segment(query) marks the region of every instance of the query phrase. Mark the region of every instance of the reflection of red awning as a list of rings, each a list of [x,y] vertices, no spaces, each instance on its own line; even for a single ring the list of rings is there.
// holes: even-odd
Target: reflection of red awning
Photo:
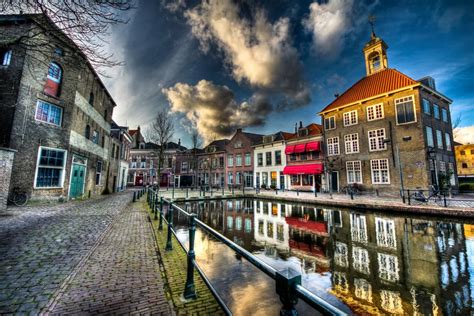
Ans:
[[[295,147],[294,145],[287,145],[285,149],[285,154],[290,154],[294,153]]]
[[[290,239],[289,244],[290,248],[293,249],[297,249],[308,253],[312,255],[320,256],[325,257],[325,254],[322,249],[314,245],[310,246],[305,243],[301,242],[298,242]]]
[[[283,174],[287,175],[306,174],[311,174],[309,175],[317,174],[321,174],[323,170],[323,168],[322,164],[305,164],[303,165],[286,166],[283,171]]]
[[[303,144],[299,144],[295,145],[295,153],[301,153],[305,152],[305,149],[306,145],[304,142]]]
[[[301,218],[287,217],[285,219],[287,224],[294,227],[295,228],[301,229],[308,230],[320,235],[321,234],[327,234],[327,225],[325,222],[307,221]]]
[[[306,151],[319,151],[320,149],[320,142],[318,141],[316,142],[310,142],[306,144]]]

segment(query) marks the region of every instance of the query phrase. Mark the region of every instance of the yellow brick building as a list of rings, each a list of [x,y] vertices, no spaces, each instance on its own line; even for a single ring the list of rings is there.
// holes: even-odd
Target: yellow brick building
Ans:
[[[464,145],[455,145],[455,154],[457,165],[457,171],[460,184],[461,183],[474,183],[474,144],[468,144]]]

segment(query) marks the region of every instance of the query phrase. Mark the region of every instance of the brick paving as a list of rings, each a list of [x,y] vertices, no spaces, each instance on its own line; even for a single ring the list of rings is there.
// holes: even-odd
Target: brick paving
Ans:
[[[167,300],[158,260],[157,249],[151,226],[148,222],[146,213],[137,206],[142,203],[138,202],[130,205],[117,219],[104,237],[83,264],[78,267],[77,271],[49,307],[47,311],[54,315],[71,314],[154,314],[168,315],[173,313],[171,306]]]

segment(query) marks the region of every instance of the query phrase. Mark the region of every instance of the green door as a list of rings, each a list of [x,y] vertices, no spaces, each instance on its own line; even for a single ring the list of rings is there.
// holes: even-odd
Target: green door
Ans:
[[[71,198],[75,198],[82,195],[83,193],[84,182],[85,172],[85,166],[76,164],[73,164],[72,170],[72,174],[70,186],[70,192],[69,194]]]

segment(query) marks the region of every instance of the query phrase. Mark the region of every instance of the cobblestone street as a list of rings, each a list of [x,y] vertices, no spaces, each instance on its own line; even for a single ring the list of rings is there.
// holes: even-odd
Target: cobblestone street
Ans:
[[[128,192],[113,195],[94,200],[73,202],[52,206],[41,206],[9,209],[6,216],[0,216],[0,314],[26,312],[34,314],[54,308],[54,312],[65,313],[74,305],[74,311],[85,313],[118,309],[117,301],[121,307],[130,305],[136,312],[145,309],[147,304],[159,307],[161,311],[170,311],[169,305],[162,303],[157,296],[164,300],[163,286],[159,283],[160,279],[156,250],[145,214],[126,207],[133,196]]]

